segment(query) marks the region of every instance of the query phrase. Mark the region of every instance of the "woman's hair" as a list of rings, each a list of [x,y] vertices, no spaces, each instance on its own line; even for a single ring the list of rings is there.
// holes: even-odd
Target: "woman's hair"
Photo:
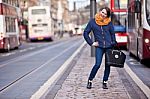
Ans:
[[[102,7],[102,9],[101,7],[99,11],[103,11],[101,10],[106,9],[107,13],[107,18],[108,16],[109,18],[111,13],[110,8],[106,7]]]

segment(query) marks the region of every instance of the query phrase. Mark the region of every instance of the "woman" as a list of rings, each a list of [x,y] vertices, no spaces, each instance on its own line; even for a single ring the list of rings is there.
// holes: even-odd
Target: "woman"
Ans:
[[[100,67],[102,61],[103,55],[106,51],[116,45],[116,41],[115,37],[114,28],[110,18],[110,9],[108,7],[104,7],[99,10],[99,13],[96,14],[94,19],[91,19],[85,29],[83,34],[84,38],[86,41],[90,46],[94,46],[96,49],[95,55],[96,59],[95,64],[92,69],[88,79],[87,88],[90,89],[91,89],[92,85],[92,81],[94,78],[97,72]],[[107,66],[105,63],[105,67],[103,79],[103,89],[108,89],[107,84],[108,79],[110,72],[110,66]],[[95,42],[92,42],[91,38],[90,38],[89,34],[92,30],[95,40]]]

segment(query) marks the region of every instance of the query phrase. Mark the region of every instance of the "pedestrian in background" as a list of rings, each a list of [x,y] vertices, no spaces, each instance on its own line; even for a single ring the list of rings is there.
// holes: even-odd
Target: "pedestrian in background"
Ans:
[[[95,64],[92,69],[88,79],[87,88],[90,89],[91,89],[92,85],[92,81],[94,78],[97,72],[100,67],[102,61],[103,55],[104,53],[116,45],[116,41],[114,29],[113,25],[111,21],[110,15],[111,13],[109,8],[108,7],[104,7],[99,10],[99,11],[95,16],[95,18],[91,19],[90,20],[87,25],[85,29],[83,34],[84,38],[86,41],[90,46],[94,46],[95,48]],[[108,77],[109,79],[110,69],[110,65],[109,67],[106,63],[105,65],[105,69],[104,72],[103,81],[102,86],[103,84],[103,89],[108,89],[107,85]],[[89,35],[92,30],[95,40],[95,42],[92,42],[92,41]]]

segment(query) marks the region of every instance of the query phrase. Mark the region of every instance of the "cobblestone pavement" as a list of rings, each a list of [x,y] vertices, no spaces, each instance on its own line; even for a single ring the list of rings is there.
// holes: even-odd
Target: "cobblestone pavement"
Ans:
[[[94,80],[93,81],[93,85],[92,89],[88,89],[86,88],[87,80],[89,74],[91,70],[94,63],[94,58],[92,57],[90,57],[90,50],[89,48],[85,48],[80,58],[69,74],[65,81],[63,83],[61,87],[58,91],[54,99],[131,99],[131,98],[123,83],[119,77],[118,75],[119,75],[116,69],[117,68],[112,67],[109,79],[108,84],[109,89],[103,89],[102,86],[102,80],[104,68],[104,57],[103,60],[101,67],[97,73],[97,74]]]
[[[110,78],[109,76],[108,85],[108,89],[103,89],[102,86],[102,80],[104,69],[104,57],[102,63],[102,64],[96,76],[93,81],[93,85],[92,89],[88,89],[86,88],[88,77],[94,63],[94,57],[91,57],[90,54],[90,47],[88,46],[87,48],[87,46],[80,52],[80,56],[77,59],[77,61],[73,67],[70,71],[65,77],[61,77],[61,78],[65,79],[54,86],[54,90],[49,91],[47,95],[43,98],[41,99],[147,99],[145,95],[143,93],[139,88],[128,75],[126,72],[123,76],[122,74],[125,72],[124,68],[119,68],[111,67]]]

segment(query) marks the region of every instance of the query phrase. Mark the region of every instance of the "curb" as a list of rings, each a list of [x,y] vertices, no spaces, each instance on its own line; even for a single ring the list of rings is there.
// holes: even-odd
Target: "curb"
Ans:
[[[50,77],[47,81],[47,82],[44,83],[43,86],[41,86],[39,90],[32,95],[30,99],[40,99],[44,94],[44,92],[45,94],[47,90],[51,87],[53,83],[57,81],[65,71],[67,68],[69,64],[80,51],[85,45],[86,43],[85,41],[73,54],[63,65],[59,68],[55,74],[52,74],[54,75]]]
[[[140,80],[138,76],[136,76],[136,75],[129,67],[126,63],[125,64],[124,68],[127,73],[129,74],[132,79],[139,87],[141,89],[148,99],[150,99],[150,89]]]

